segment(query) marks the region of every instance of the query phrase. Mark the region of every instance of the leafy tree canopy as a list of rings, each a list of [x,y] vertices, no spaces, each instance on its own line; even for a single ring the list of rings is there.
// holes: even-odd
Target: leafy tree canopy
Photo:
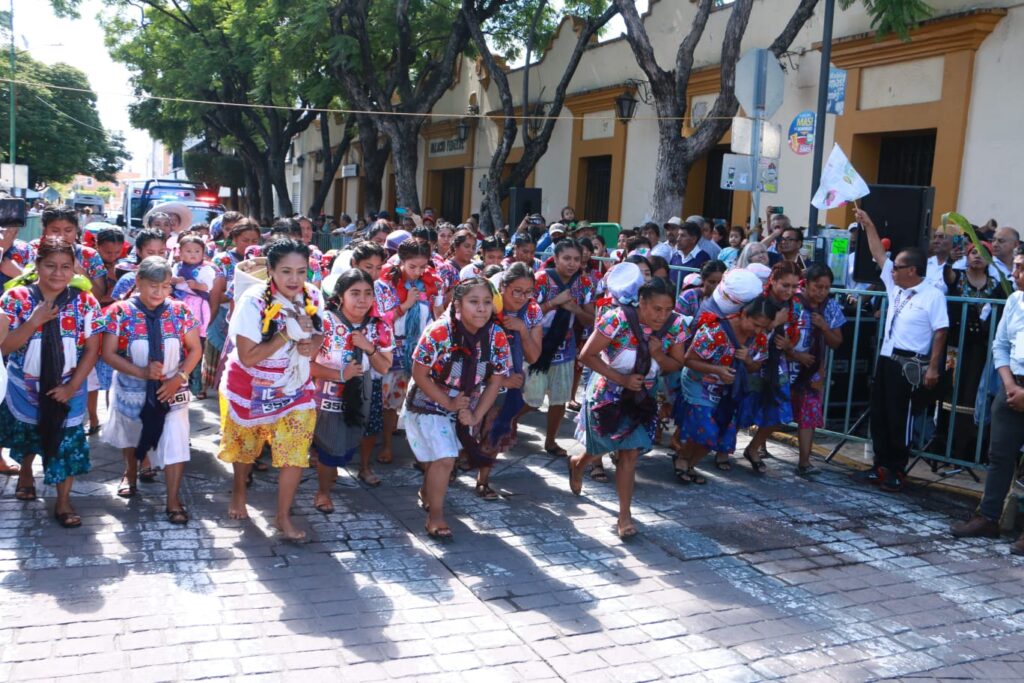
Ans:
[[[90,175],[100,180],[115,180],[115,175],[130,157],[124,146],[123,137],[104,130],[96,108],[96,97],[85,74],[71,65],[60,63],[50,66],[35,60],[21,52],[16,61],[15,79],[23,81],[50,84],[75,89],[65,90],[53,87],[16,85],[16,148],[17,162],[29,166],[29,183],[34,186],[51,182],[68,181],[76,174]],[[3,105],[0,109],[0,130],[7,131],[9,124],[9,108]],[[4,60],[0,67],[3,78],[10,78],[10,65]],[[4,158],[9,159],[6,135],[2,135]]]

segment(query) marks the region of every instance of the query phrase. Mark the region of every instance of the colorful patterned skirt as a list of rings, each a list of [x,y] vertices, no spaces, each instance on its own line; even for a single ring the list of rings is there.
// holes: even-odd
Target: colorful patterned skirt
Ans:
[[[81,475],[90,471],[91,467],[89,447],[83,426],[64,427],[62,440],[56,456],[45,460],[44,473],[44,482],[48,485],[56,485],[71,477]],[[0,406],[0,443],[9,448],[12,459],[21,464],[26,456],[42,454],[36,425],[23,422],[14,417],[5,401]]]

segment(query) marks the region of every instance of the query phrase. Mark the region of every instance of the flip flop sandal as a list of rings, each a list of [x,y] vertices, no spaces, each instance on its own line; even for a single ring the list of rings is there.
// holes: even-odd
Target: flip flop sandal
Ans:
[[[821,472],[820,468],[816,467],[816,466],[812,464],[810,465],[798,465],[796,468],[796,472],[797,476],[806,477],[815,475]]]
[[[418,504],[424,511],[429,512],[430,508],[429,504],[423,496],[419,490],[417,493]]]
[[[425,526],[426,533],[431,539],[438,540],[445,542],[449,542],[453,540],[453,534],[450,528],[446,526],[436,527],[432,529],[428,526]]]
[[[378,477],[372,474],[368,477],[363,477],[365,476],[361,475],[357,475],[357,479],[363,483],[367,486],[373,488],[380,486],[382,484],[382,480]]]
[[[674,474],[677,479],[681,484],[688,485],[693,483],[690,474],[688,470],[675,469]]]
[[[579,402],[575,401],[571,401],[566,404],[566,408],[571,411],[578,412],[580,411],[582,406]]]
[[[121,498],[128,499],[135,497],[137,494],[137,486],[134,484],[127,484],[118,487],[117,496]],[[122,483],[126,480],[122,479]]]
[[[321,513],[325,515],[329,515],[334,513],[335,509],[332,503],[322,503],[314,505],[314,509]]]
[[[59,524],[64,528],[76,528],[82,525],[81,517],[76,512],[65,512],[63,513],[55,513],[55,517]]]
[[[608,483],[610,480],[608,476],[603,467],[596,467],[591,470],[590,477],[593,480],[600,483]]]
[[[147,483],[151,483],[155,481],[157,477],[156,471],[152,467],[147,467],[141,469],[138,476],[140,481]]]
[[[616,525],[616,532],[620,539],[625,540],[635,537],[639,533],[635,525],[630,525],[620,531]]]
[[[707,480],[695,470],[692,470],[687,473],[691,482],[697,485],[707,485]]]
[[[180,525],[185,525],[189,522],[189,517],[185,509],[181,508],[182,509],[175,510],[165,509],[168,520],[171,524]]]
[[[87,436],[90,437],[94,436],[98,434],[100,430],[100,428],[97,424],[96,426],[91,426],[87,432]]]
[[[500,499],[500,495],[486,484],[477,484],[475,488],[475,495],[486,501],[496,501]]]
[[[745,450],[742,455],[750,464],[753,472],[757,474],[764,474],[767,470],[767,465],[761,460],[754,461],[749,451]]]
[[[565,449],[560,447],[556,445],[557,446],[545,446],[544,451],[549,454],[558,457],[567,457],[568,453]]]
[[[729,459],[721,460],[715,459],[714,465],[718,470],[723,471],[731,471],[732,467],[732,464]]]
[[[28,502],[37,500],[36,488],[33,486],[21,486],[16,488],[15,494],[15,498],[20,501]]]

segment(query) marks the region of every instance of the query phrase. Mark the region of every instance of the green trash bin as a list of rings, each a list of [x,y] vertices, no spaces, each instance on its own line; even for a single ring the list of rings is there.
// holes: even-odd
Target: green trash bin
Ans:
[[[591,223],[591,227],[595,229],[596,233],[601,236],[610,251],[616,248],[618,236],[622,229],[621,225],[617,223],[603,222]]]

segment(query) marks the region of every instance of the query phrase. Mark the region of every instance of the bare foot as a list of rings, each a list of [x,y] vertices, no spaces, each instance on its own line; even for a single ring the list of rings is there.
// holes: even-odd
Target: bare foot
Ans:
[[[280,518],[276,518],[273,526],[288,540],[297,541],[303,540],[306,536],[306,532],[298,529],[292,525],[290,519],[284,521]]]
[[[228,513],[230,519],[248,519],[248,515],[245,492],[244,491],[240,494],[233,494]]]
[[[630,518],[624,521],[619,519],[617,526],[617,532],[620,539],[625,539],[634,536],[638,533],[636,527]]]

